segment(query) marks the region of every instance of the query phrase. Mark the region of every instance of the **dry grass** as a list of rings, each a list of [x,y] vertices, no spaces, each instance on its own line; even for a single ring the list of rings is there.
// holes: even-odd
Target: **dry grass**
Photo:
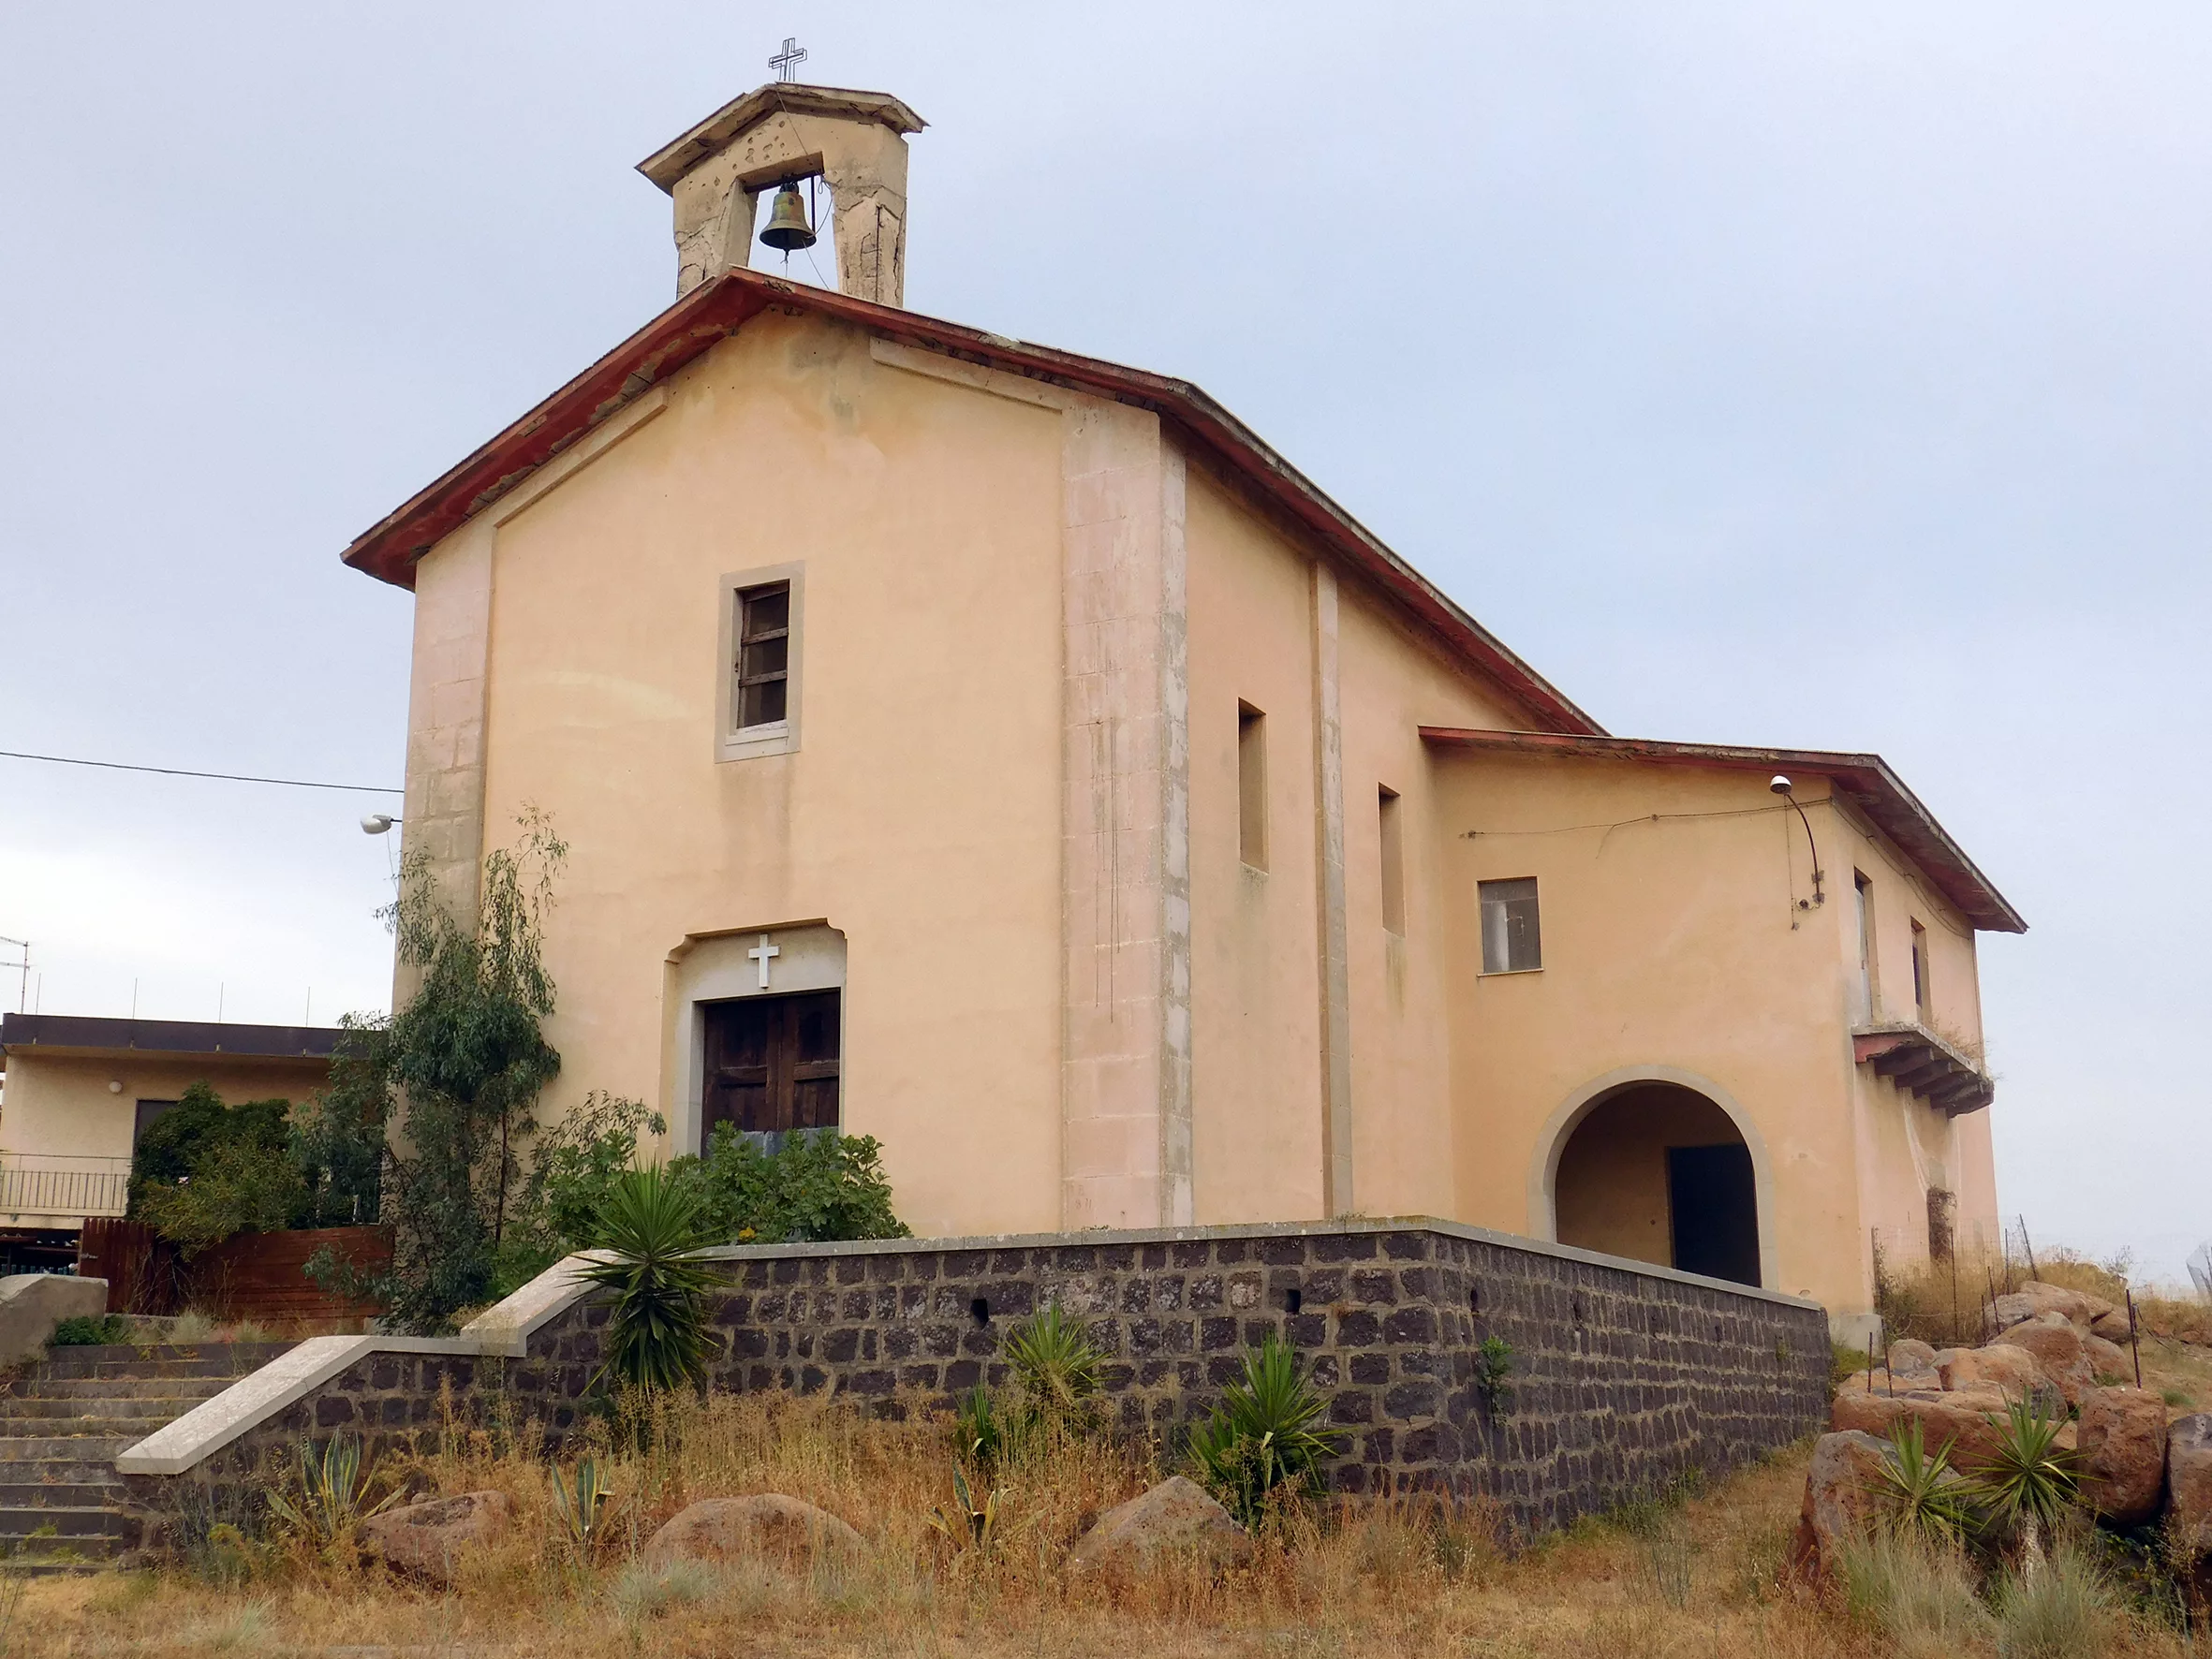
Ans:
[[[1773,1461],[1678,1505],[1647,1505],[1508,1552],[1482,1514],[1396,1500],[1292,1515],[1265,1538],[1251,1567],[1224,1575],[1175,1562],[1147,1572],[1071,1578],[1065,1553],[1093,1515],[1159,1475],[1153,1455],[1085,1444],[1065,1446],[1005,1474],[999,1538],[988,1556],[954,1550],[927,1525],[932,1506],[949,1504],[951,1463],[942,1425],[874,1423],[834,1405],[779,1398],[719,1397],[683,1411],[642,1448],[606,1459],[622,1503],[597,1558],[579,1561],[559,1523],[543,1468],[479,1433],[458,1435],[420,1471],[445,1491],[501,1489],[515,1505],[516,1527],[446,1594],[275,1545],[257,1552],[244,1581],[217,1586],[180,1571],[35,1582],[0,1637],[0,1654],[445,1653],[579,1656],[767,1654],[1065,1659],[1130,1655],[1397,1656],[1635,1655],[1642,1659],[1854,1659],[1893,1651],[1894,1642],[1863,1617],[1792,1582],[1785,1564],[1805,1473],[1803,1453]],[[655,1575],[636,1564],[637,1549],[662,1519],[696,1497],[777,1490],[818,1504],[855,1525],[868,1544],[863,1557],[796,1574],[771,1567]],[[2122,1613],[2104,1619],[2105,1654],[2182,1655],[2178,1639]]]

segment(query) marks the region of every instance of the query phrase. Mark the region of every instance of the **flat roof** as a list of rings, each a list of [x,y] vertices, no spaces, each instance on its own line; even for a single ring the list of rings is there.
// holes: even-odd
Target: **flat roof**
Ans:
[[[1939,889],[1978,929],[2023,933],[2028,925],[1880,756],[1877,755],[1680,742],[1651,740],[1426,727],[1419,728],[1423,741],[1441,746],[1496,754],[1621,760],[1769,773],[1808,774],[1826,778],[1834,791],[1851,802],[1915,861]]]
[[[344,1028],[148,1020],[11,1013],[0,1015],[0,1054],[37,1052],[163,1056],[221,1056],[233,1059],[330,1059],[344,1033]]]

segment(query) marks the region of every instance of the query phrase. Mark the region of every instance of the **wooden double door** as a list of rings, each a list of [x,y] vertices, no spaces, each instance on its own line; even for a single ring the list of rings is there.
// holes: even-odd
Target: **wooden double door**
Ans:
[[[841,1061],[841,992],[829,991],[782,995],[766,995],[704,1005],[704,1062],[700,1150],[704,1151],[717,1124],[727,1122],[742,1132],[770,1134],[834,1127],[838,1124]]]

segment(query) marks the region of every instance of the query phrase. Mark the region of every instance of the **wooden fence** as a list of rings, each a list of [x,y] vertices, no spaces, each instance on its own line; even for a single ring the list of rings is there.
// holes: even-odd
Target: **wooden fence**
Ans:
[[[365,1276],[388,1270],[393,1249],[391,1230],[384,1226],[359,1226],[237,1235],[185,1261],[145,1223],[111,1218],[87,1218],[80,1240],[79,1274],[108,1279],[110,1312],[169,1315],[190,1308],[220,1320],[247,1320],[288,1327],[355,1325],[384,1311],[380,1303],[347,1299],[325,1290],[304,1273],[306,1261],[326,1245]]]

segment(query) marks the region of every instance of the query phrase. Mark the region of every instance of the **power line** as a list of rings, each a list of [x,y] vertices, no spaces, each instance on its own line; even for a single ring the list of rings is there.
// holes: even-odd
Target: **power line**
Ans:
[[[188,770],[0,750],[0,757],[163,775],[348,792],[405,795],[404,789],[398,788]]]

